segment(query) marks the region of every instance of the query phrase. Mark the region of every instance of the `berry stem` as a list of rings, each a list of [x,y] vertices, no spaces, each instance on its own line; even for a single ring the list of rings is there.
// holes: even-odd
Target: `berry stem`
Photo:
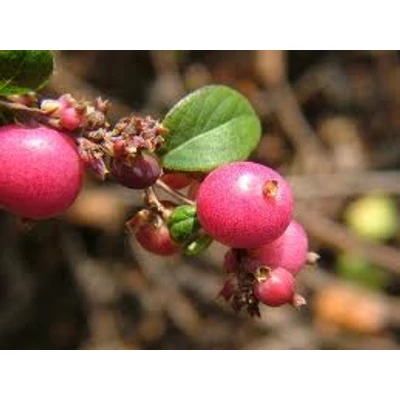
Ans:
[[[177,191],[176,191],[159,179],[158,179],[155,184],[156,186],[176,199],[186,204],[194,206],[195,202],[189,199]]]
[[[158,214],[162,216],[164,220],[167,220],[170,214],[168,211],[159,200],[153,188],[154,187],[149,187],[144,190],[144,200],[149,207],[150,208],[156,210]]]

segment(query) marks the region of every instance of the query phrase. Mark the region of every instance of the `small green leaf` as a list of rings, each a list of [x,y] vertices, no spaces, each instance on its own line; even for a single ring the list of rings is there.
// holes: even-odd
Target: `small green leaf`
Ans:
[[[45,50],[0,50],[0,95],[22,94],[40,89],[48,80],[53,70],[54,61],[51,51]]]
[[[164,119],[163,124],[169,131],[165,137],[166,141],[165,145],[162,149],[164,167],[172,170],[187,171],[209,171],[221,165],[234,161],[245,160],[255,148],[259,141],[261,133],[261,127],[259,119],[247,99],[237,92],[225,86],[208,86],[194,92],[183,99],[173,107]]]
[[[175,208],[175,209],[171,215],[168,219],[167,224],[171,235],[174,240],[181,243],[189,239],[193,234],[197,232],[200,227],[196,214],[196,207],[187,205],[183,205]]]
[[[198,254],[207,249],[211,244],[213,240],[210,236],[206,235],[201,235],[203,236],[200,236],[190,243],[185,247],[184,254],[188,256],[193,256]]]

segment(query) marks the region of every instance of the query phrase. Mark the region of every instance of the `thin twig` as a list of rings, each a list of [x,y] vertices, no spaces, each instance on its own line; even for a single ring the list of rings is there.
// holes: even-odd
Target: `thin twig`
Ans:
[[[287,179],[292,186],[296,198],[301,199],[312,199],[332,197],[345,197],[378,191],[395,194],[400,194],[400,172],[396,171],[356,171],[358,172],[323,174],[309,174],[288,176]]]
[[[169,186],[160,180],[157,180],[155,184],[158,187],[162,190],[176,199],[186,204],[194,206],[196,203],[193,201],[185,197],[185,196],[169,187]]]
[[[314,170],[317,165],[320,170],[325,170],[330,168],[328,155],[326,151],[319,141],[317,136],[303,114],[298,103],[294,92],[287,80],[286,65],[287,60],[283,52],[262,51],[258,53],[260,75],[269,91],[269,98],[274,111],[285,133],[296,148],[300,157],[303,168],[307,171]]]
[[[275,108],[276,115],[284,131],[293,144],[296,148],[302,161],[303,168],[307,171],[318,169],[321,170],[330,170],[329,156],[318,140],[317,136],[308,122],[305,118],[301,111],[292,89],[288,82],[277,87],[271,88],[271,94]]]
[[[157,196],[153,188],[154,187],[149,187],[144,190],[144,198],[146,203],[150,208],[154,209],[166,220],[170,214],[166,208],[160,201]]]
[[[4,107],[8,109],[13,110],[27,112],[33,114],[38,114],[42,116],[46,115],[45,114],[41,109],[35,108],[31,108],[19,103],[14,103],[1,100],[0,101],[0,107]]]

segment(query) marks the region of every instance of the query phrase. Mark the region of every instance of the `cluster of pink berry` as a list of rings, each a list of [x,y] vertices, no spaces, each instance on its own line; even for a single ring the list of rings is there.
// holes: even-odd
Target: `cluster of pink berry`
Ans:
[[[296,292],[296,274],[308,263],[315,262],[315,256],[308,252],[308,240],[304,229],[293,218],[293,196],[289,184],[273,169],[251,162],[235,162],[221,166],[208,174],[163,171],[161,160],[155,155],[164,142],[165,128],[152,118],[125,117],[112,128],[105,117],[109,103],[98,100],[94,106],[76,102],[71,96],[65,95],[56,100],[47,100],[41,103],[41,112],[49,118],[47,122],[58,130],[34,122],[33,126],[8,125],[0,128],[0,206],[23,218],[37,220],[56,216],[64,212],[75,200],[81,189],[85,164],[93,168],[102,178],[109,176],[120,184],[132,189],[144,189],[146,206],[126,223],[132,235],[146,250],[159,255],[171,255],[183,249],[185,254],[194,254],[204,250],[214,239],[231,248],[225,255],[224,270],[228,275],[220,294],[237,312],[244,307],[251,316],[260,315],[259,303],[274,307],[289,304],[296,306],[306,303]],[[162,187],[184,202],[184,206],[165,200],[159,200],[153,188],[154,183]],[[188,188],[186,197],[176,191]]]
[[[229,275],[220,293],[225,300],[229,301],[235,310],[245,308],[250,315],[259,315],[259,302],[274,307],[289,303],[297,307],[305,303],[304,298],[296,293],[295,275],[309,262],[315,262],[313,253],[308,253],[308,238],[302,226],[292,219],[293,205],[293,195],[288,183],[274,169],[251,162],[236,162],[224,166],[209,174],[199,188],[197,199],[197,211],[199,220],[203,228],[215,239],[232,248],[225,254],[224,270]]]

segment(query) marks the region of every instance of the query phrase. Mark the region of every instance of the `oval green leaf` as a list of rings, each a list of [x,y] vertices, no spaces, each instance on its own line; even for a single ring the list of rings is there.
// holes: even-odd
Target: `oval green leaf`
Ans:
[[[236,91],[224,86],[213,85],[202,88],[187,96],[175,105],[165,117],[163,124],[168,130],[165,145],[162,149],[164,167],[172,170],[187,171],[209,171],[227,163],[247,159],[252,151],[256,148],[261,136],[261,127],[259,119],[247,99]]]
[[[0,95],[5,96],[5,95],[22,94],[40,89],[47,81],[52,73],[54,64],[53,57],[51,51],[45,50],[0,50]]]

